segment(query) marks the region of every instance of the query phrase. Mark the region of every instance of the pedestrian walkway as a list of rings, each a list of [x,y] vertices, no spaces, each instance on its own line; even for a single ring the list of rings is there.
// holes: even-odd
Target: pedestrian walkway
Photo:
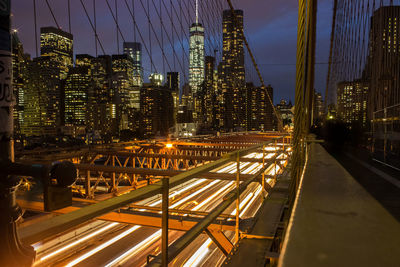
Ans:
[[[400,260],[400,222],[381,205],[348,171],[319,144],[311,144],[308,162],[304,176],[301,183],[298,197],[295,202],[292,215],[290,219],[278,265],[284,267],[299,266],[399,266]],[[382,180],[388,182],[377,174],[369,170],[374,182]],[[366,173],[361,168],[366,166],[360,165],[358,173]],[[348,161],[346,165],[352,165],[352,161]],[[393,183],[392,188],[398,189]]]

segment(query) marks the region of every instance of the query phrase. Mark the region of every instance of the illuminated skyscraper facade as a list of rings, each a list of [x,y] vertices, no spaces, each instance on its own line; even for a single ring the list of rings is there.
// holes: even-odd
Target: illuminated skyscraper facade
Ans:
[[[54,27],[41,27],[40,44],[40,48],[41,56],[51,56],[53,61],[57,61],[60,65],[60,79],[65,79],[67,75],[69,70],[73,65],[73,38],[72,34],[66,32]]]
[[[269,84],[264,90],[263,88],[254,86],[252,83],[246,83],[246,99],[245,103],[246,125],[246,129],[250,131],[270,131],[274,129],[273,108],[267,94],[269,94],[270,98],[273,99],[273,89]]]
[[[140,110],[143,117],[142,118],[141,129],[145,137],[150,137],[155,135],[159,135],[166,136],[169,132],[169,128],[173,127],[174,122],[174,118],[173,113],[174,109],[173,102],[173,98],[171,92],[167,88],[159,86],[153,83],[143,84],[143,87],[141,88],[140,101]]]
[[[62,67],[59,61],[55,61],[51,56],[41,56],[32,60],[27,67],[27,75],[24,84],[24,121],[22,129],[22,133],[28,136],[36,135],[55,135],[61,125],[61,116],[60,112],[62,111],[60,69]]]
[[[360,126],[365,127],[367,122],[367,105],[368,91],[369,91],[367,82],[357,81],[352,82],[342,82],[338,84],[337,93],[337,116],[344,122],[349,125],[356,123]]]
[[[201,120],[201,91],[202,85],[204,81],[205,71],[204,59],[205,55],[204,38],[204,28],[201,23],[198,22],[198,4],[196,0],[196,21],[191,26],[189,30],[189,85],[191,88],[194,109],[193,116],[195,121],[198,122]]]
[[[88,102],[88,97],[89,91],[91,91],[93,87],[90,66],[78,66],[71,69],[65,81],[64,89],[65,121],[65,126],[85,126],[87,122]]]
[[[13,87],[14,95],[16,99],[16,104],[14,107],[14,133],[17,135],[21,134],[21,126],[23,125],[24,115],[24,80],[26,77],[26,69],[29,59],[24,53],[23,47],[18,37],[17,32],[13,32],[12,37],[12,55],[13,77]]]
[[[192,91],[195,95],[200,89],[201,84],[204,80],[204,30],[203,26],[199,23],[193,23],[190,28],[189,51],[189,84],[192,89]]]
[[[135,42],[124,42],[123,44],[123,48],[124,54],[125,54],[129,55],[133,62],[133,69],[134,85],[137,86],[142,86],[143,81],[142,70],[142,56],[141,43]]]
[[[221,72],[220,72],[225,105],[225,123],[224,127],[227,129],[237,129],[246,127],[244,101],[246,93],[245,86],[244,50],[243,23],[243,10],[235,10],[234,15],[231,10],[223,10],[223,49],[221,67]]]
[[[400,6],[383,6],[375,11],[371,19],[371,25],[369,45],[369,55],[366,69],[371,83],[370,93],[369,116],[371,120],[374,112],[400,103],[400,42]]]
[[[134,85],[133,68],[134,70],[133,62],[129,55],[123,54],[125,55],[112,55],[112,81],[113,85],[112,96],[113,102],[116,106],[117,119],[119,122],[119,130],[126,130],[131,128],[133,121],[130,120],[132,117],[135,107],[134,103],[140,98],[140,93],[135,89]]]
[[[40,48],[41,56],[32,60],[27,66],[27,72],[26,79],[24,83],[24,121],[22,129],[23,134],[30,135],[56,135],[59,131],[63,121],[64,103],[64,96],[62,83],[65,79],[73,65],[73,35],[57,28],[51,27],[41,27],[40,44]]]

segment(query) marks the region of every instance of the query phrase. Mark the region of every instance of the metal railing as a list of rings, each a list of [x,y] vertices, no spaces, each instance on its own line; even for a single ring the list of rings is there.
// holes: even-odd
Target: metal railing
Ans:
[[[149,264],[151,266],[167,266],[172,260],[198,237],[201,233],[206,232],[226,256],[231,251],[220,243],[220,239],[208,231],[207,227],[212,223],[236,200],[235,231],[235,243],[237,244],[240,238],[239,224],[240,202],[240,194],[252,183],[257,181],[261,183],[263,188],[265,189],[265,182],[264,175],[266,170],[270,165],[270,163],[275,163],[278,157],[278,153],[272,158],[265,161],[265,147],[271,145],[277,146],[277,141],[280,140],[285,152],[285,145],[289,144],[290,138],[283,136],[262,144],[230,153],[225,156],[230,161],[235,160],[237,166],[236,175],[236,187],[225,196],[219,205],[209,212],[207,216],[193,227],[177,240],[169,247],[165,244],[168,244],[168,227],[163,224],[163,228],[162,253],[154,258]],[[242,183],[240,183],[240,157],[249,153],[256,151],[261,148],[262,149],[263,157],[263,167],[249,179]],[[165,204],[163,201],[163,217],[165,214],[165,222],[168,222],[168,197],[167,199],[168,193],[166,190],[162,199],[166,198]],[[164,188],[169,188],[166,184]],[[164,179],[167,184],[167,179]]]
[[[375,112],[373,113],[372,128],[372,156],[374,160],[381,162],[394,168],[400,170],[400,103]]]

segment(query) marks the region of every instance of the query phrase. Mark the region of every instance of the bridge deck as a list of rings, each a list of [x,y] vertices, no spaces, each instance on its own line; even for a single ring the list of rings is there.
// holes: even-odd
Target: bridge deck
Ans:
[[[298,199],[294,209],[281,256],[279,266],[399,266],[400,258],[400,248],[399,244],[400,230],[400,223],[371,196],[336,160],[327,153],[323,147],[317,144],[312,144],[309,160]]]

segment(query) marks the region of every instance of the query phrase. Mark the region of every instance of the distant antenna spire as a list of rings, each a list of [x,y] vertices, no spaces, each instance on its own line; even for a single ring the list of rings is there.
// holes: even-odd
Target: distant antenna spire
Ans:
[[[195,21],[197,25],[198,23],[198,0],[196,0],[195,3],[195,14],[196,18],[195,19],[197,20]]]

